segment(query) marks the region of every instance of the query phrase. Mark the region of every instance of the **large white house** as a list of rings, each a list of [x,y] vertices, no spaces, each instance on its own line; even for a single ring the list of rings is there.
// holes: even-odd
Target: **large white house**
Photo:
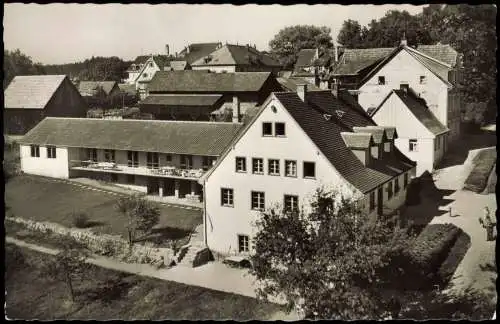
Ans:
[[[290,210],[301,209],[308,212],[311,197],[319,187],[335,188],[347,195],[361,200],[367,213],[371,215],[383,215],[401,206],[404,201],[407,186],[415,171],[415,165],[395,148],[394,143],[397,133],[393,127],[378,127],[349,94],[342,92],[335,96],[329,91],[307,91],[307,85],[301,85],[296,92],[282,92],[272,93],[260,108],[258,112],[233,141],[216,163],[199,181],[205,188],[204,226],[206,243],[212,252],[223,255],[251,253],[252,249],[251,241],[256,231],[254,224],[263,209],[271,208],[277,204]]]
[[[385,126],[395,126],[398,133],[398,137],[395,141],[396,147],[410,159],[417,162],[417,168],[416,175],[419,176],[426,171],[432,172],[436,164],[441,160],[447,149],[447,137],[450,130],[440,122],[429,109],[426,105],[424,100],[416,95],[411,89],[403,87],[402,89],[391,91],[380,105],[371,114],[372,118],[378,125]]]

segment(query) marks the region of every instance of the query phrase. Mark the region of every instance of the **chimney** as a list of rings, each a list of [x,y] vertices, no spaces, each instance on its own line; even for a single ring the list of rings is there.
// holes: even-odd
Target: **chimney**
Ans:
[[[405,35],[405,31],[403,34],[403,39],[402,37],[401,44],[399,45],[403,46],[407,46],[407,41]]]
[[[169,54],[169,46],[167,43],[165,46],[165,55],[168,56],[169,56],[170,52]]]
[[[186,53],[189,54],[190,52],[190,46],[189,44],[186,48]]]
[[[307,84],[305,83],[301,84],[297,84],[297,90],[296,90],[298,95],[302,101],[305,101],[305,99],[307,92]]]
[[[175,52],[175,58],[178,58],[178,52]]]
[[[235,123],[239,123],[240,121],[240,101],[238,97],[237,96],[233,96],[232,113],[232,122]]]

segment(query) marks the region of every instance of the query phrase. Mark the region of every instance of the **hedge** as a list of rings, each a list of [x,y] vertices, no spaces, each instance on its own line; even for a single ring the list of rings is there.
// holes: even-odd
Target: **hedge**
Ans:
[[[465,232],[461,232],[452,248],[451,249],[446,259],[441,266],[438,272],[439,280],[441,284],[448,284],[454,273],[470,246],[470,238]]]
[[[479,193],[483,192],[487,184],[490,175],[496,163],[497,154],[496,153],[496,148],[489,148],[481,151],[474,157],[473,164],[474,165],[473,169],[465,181],[464,185],[464,189]]]

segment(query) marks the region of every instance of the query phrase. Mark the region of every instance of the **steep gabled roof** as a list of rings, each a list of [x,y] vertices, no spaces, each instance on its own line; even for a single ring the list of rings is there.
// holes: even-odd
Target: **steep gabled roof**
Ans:
[[[346,144],[346,146],[350,148],[365,149],[369,148],[372,144],[373,143],[373,139],[370,133],[359,133],[345,132],[341,132],[341,135],[343,139]]]
[[[80,81],[78,87],[79,91],[82,96],[92,96],[96,95],[100,88],[101,89],[102,89],[106,95],[109,95],[117,83],[116,81]]]
[[[271,72],[246,72],[224,73],[210,73],[206,71],[158,71],[154,76],[151,81],[148,88],[150,93],[161,92],[188,92],[197,93],[204,92],[213,93],[236,92],[258,92],[264,85],[271,76]]]
[[[206,56],[214,51],[223,44],[219,42],[213,42],[211,43],[193,43],[188,45],[189,51],[187,47],[180,52],[177,59],[185,60],[189,65],[196,61],[202,57]]]
[[[205,56],[198,59],[190,65],[195,66],[231,65],[260,66],[279,67],[281,64],[268,55],[262,53],[250,46],[236,45],[227,44]]]
[[[26,75],[24,76],[15,76],[7,88],[4,93],[4,107],[7,109],[13,108],[34,109],[44,109],[66,77],[66,75]]]
[[[304,67],[311,66],[316,58],[317,49],[303,49],[301,50],[300,50],[297,56],[297,60],[295,66],[296,68],[300,67]]]
[[[414,167],[415,163],[398,155],[388,156],[384,156],[384,159],[375,161],[368,166],[364,166],[362,163],[347,146],[341,134],[346,129],[339,125],[337,119],[325,119],[322,112],[314,109],[300,99],[297,94],[291,93],[276,93],[274,94],[308,136],[315,144],[340,174],[345,179],[362,193],[366,193],[393,179],[396,176]]]
[[[365,69],[378,62],[393,52],[396,48],[390,47],[392,48],[379,48],[357,49],[344,49],[342,56],[338,63],[333,66],[332,75],[356,75],[361,71]]]
[[[116,120],[85,118],[56,118],[48,117],[43,120],[26,134],[19,142],[23,144],[50,145],[68,147],[75,147],[153,152],[215,156],[219,156],[239,131],[242,125],[241,123],[196,122],[180,121],[130,120]]]
[[[435,135],[439,135],[449,131],[449,129],[440,122],[429,109],[425,104],[421,98],[418,98],[409,92],[401,90],[393,90],[392,92],[398,96],[402,100],[405,105],[411,112],[429,131]]]
[[[447,64],[454,68],[457,65],[459,56],[458,52],[451,46],[448,44],[436,44],[434,45],[418,45],[417,48],[418,51],[423,53],[438,60]]]

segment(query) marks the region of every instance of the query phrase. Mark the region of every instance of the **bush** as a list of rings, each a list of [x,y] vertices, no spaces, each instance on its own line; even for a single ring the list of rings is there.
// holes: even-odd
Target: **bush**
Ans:
[[[87,214],[83,212],[79,212],[77,213],[73,213],[72,215],[73,225],[77,228],[87,228],[89,224],[89,218]]]
[[[455,243],[449,252],[448,256],[441,266],[438,272],[439,280],[441,285],[448,283],[452,277],[456,269],[460,263],[470,246],[470,238],[465,232],[461,232],[457,239]]]
[[[20,249],[16,246],[12,245],[6,245],[5,248],[5,273],[6,277],[10,277],[10,275],[16,273],[14,272],[25,264],[25,259],[23,254]]]
[[[446,260],[451,248],[459,236],[462,232],[462,230],[452,224],[431,224],[424,228],[424,229],[415,240],[413,246],[409,249],[408,254],[413,273],[425,278],[432,280],[437,273],[442,263]]]
[[[465,182],[464,189],[479,193],[483,192],[487,184],[490,175],[496,163],[496,148],[481,150],[475,157],[473,161],[474,167]]]

